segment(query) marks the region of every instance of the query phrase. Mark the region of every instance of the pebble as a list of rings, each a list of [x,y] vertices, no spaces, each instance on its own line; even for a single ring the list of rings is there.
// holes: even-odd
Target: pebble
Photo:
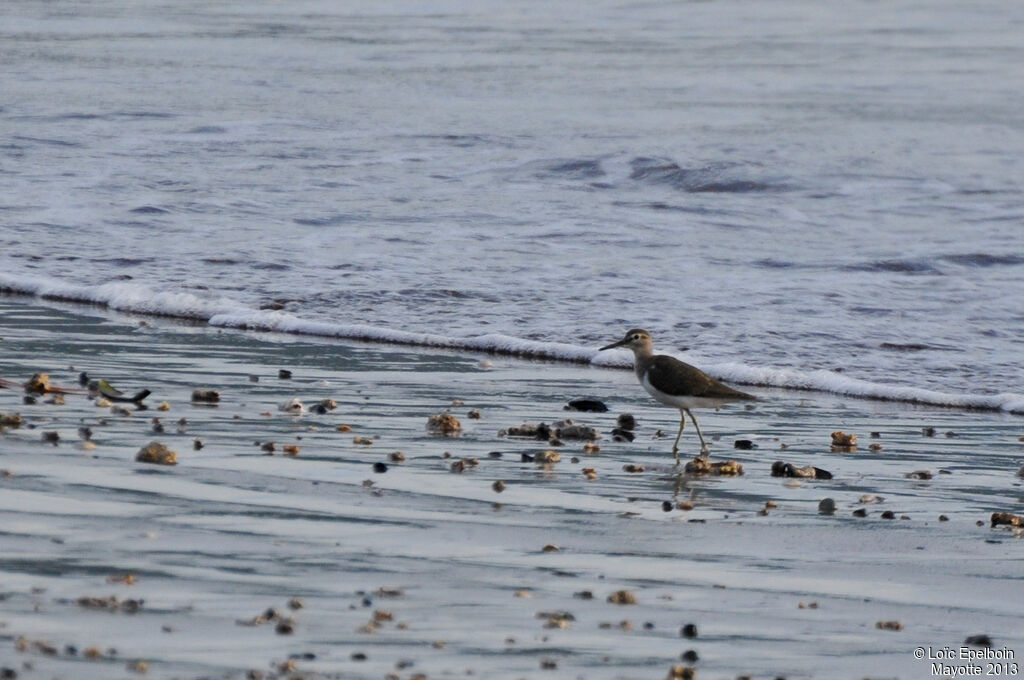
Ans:
[[[993,645],[991,637],[986,634],[980,634],[978,635],[971,635],[964,640],[963,644],[980,647],[992,647]]]
[[[688,623],[681,627],[680,632],[681,637],[692,639],[698,637],[698,632],[696,624]]]
[[[821,500],[818,505],[819,514],[828,515],[834,514],[836,510],[836,502],[831,498],[828,497]]]
[[[667,680],[695,680],[696,676],[696,672],[693,668],[688,666],[675,665],[671,667],[667,676]]]
[[[561,458],[560,454],[556,451],[552,450],[544,450],[534,454],[533,461],[538,464],[551,464],[560,462]]]
[[[635,430],[637,427],[637,419],[631,414],[625,413],[615,419],[615,425],[624,430]]]
[[[832,479],[833,475],[829,471],[809,465],[805,467],[800,468],[790,463],[782,461],[775,461],[771,467],[771,476],[776,477],[799,478]]]
[[[461,433],[462,428],[461,424],[455,416],[449,413],[440,413],[429,417],[427,424],[427,431],[444,436],[456,436]]]
[[[501,493],[505,490],[506,486],[505,481],[497,480],[491,484],[491,489],[497,493]]]
[[[154,441],[141,448],[136,455],[136,461],[146,463],[165,465],[175,465],[177,462],[177,454],[165,445]]]
[[[1024,516],[1013,515],[1013,514],[1006,512],[995,512],[990,516],[991,528],[1000,525],[1006,525],[1016,527],[1024,527]]]
[[[865,508],[861,508],[854,510],[852,514],[856,517],[862,518],[867,516],[867,512]]]
[[[929,480],[933,478],[933,474],[927,470],[919,470],[904,474],[904,477],[910,479],[925,480]]]
[[[742,450],[750,450],[755,448],[755,445],[753,441],[748,439],[740,439],[734,441],[734,448]]]
[[[385,463],[381,462],[377,462],[373,464],[373,471],[376,473],[384,473],[388,471],[388,467]]]
[[[569,401],[563,408],[565,410],[570,410],[584,412],[608,412],[607,406],[599,400],[590,398],[581,398]]]
[[[622,469],[628,473],[642,473],[645,471],[645,467],[643,465],[629,464],[625,464]]]
[[[284,380],[292,378],[292,371],[285,369],[279,369],[278,374],[278,378]]]
[[[607,597],[607,601],[614,604],[627,605],[632,605],[637,603],[635,596],[630,591],[624,590],[620,590],[613,593]]]
[[[619,442],[633,442],[635,438],[634,433],[630,430],[616,426],[611,432],[614,441]]]
[[[684,469],[688,474],[702,475],[706,474],[726,476],[735,476],[743,474],[743,470],[742,465],[735,461],[712,462],[705,458],[698,457],[687,463]]]
[[[884,630],[899,631],[903,630],[903,624],[896,620],[891,620],[887,621],[880,621],[876,622],[875,626],[877,629]]]
[[[842,449],[849,448],[856,448],[856,443],[858,438],[856,434],[848,434],[842,431],[836,431],[831,433],[831,446]]]
[[[219,403],[221,396],[217,390],[202,388],[204,389],[196,389],[192,392],[191,399],[192,402],[208,403]]]
[[[400,451],[396,451],[389,454],[388,458],[391,462],[400,463],[405,461],[406,457],[404,453]]]

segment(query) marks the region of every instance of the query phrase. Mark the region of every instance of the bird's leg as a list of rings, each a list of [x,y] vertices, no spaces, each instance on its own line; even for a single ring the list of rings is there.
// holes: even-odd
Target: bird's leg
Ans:
[[[684,412],[689,415],[694,424],[701,442],[701,457],[706,458],[708,457],[708,447],[702,435],[699,425],[696,420],[692,413],[689,409],[683,409]]]
[[[681,411],[681,420],[679,429],[673,447],[672,451],[675,458],[676,467],[679,465],[680,461],[678,453],[678,444],[685,425],[685,416]]]

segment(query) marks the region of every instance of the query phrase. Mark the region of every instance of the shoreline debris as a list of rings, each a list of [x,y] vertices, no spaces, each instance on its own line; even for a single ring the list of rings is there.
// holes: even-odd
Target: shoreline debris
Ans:
[[[165,445],[155,441],[143,447],[139,451],[136,456],[136,461],[139,462],[164,465],[177,465],[177,454]]]
[[[427,424],[427,430],[433,433],[450,437],[458,436],[461,432],[462,428],[460,421],[453,415],[449,413],[439,413],[429,417]]]
[[[826,470],[809,465],[801,468],[799,468],[792,464],[782,461],[777,461],[772,464],[771,471],[771,476],[776,477],[803,478],[826,479],[832,479],[834,475]]]
[[[687,462],[684,468],[685,472],[690,474],[699,475],[736,476],[743,474],[743,467],[738,461],[727,461],[713,462],[706,458],[698,456],[691,461]]]

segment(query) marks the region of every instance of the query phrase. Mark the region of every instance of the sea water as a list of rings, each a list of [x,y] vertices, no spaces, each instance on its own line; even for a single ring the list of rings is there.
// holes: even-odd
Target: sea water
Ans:
[[[626,366],[628,354],[595,352],[633,326],[649,329],[660,348],[732,381],[1021,412],[1024,303],[1024,17],[1015,3],[913,2],[558,2],[168,2],[4,2],[0,9],[0,285],[8,291],[98,303],[120,310],[186,317],[217,325],[450,346]]]

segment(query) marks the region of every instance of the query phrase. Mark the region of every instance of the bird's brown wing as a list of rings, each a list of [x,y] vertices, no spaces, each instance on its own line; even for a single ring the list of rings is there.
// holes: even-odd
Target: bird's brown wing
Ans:
[[[706,374],[697,368],[667,355],[659,355],[652,358],[647,368],[647,379],[653,387],[664,393],[679,396],[693,396],[711,399],[754,400],[754,396],[732,388]]]

